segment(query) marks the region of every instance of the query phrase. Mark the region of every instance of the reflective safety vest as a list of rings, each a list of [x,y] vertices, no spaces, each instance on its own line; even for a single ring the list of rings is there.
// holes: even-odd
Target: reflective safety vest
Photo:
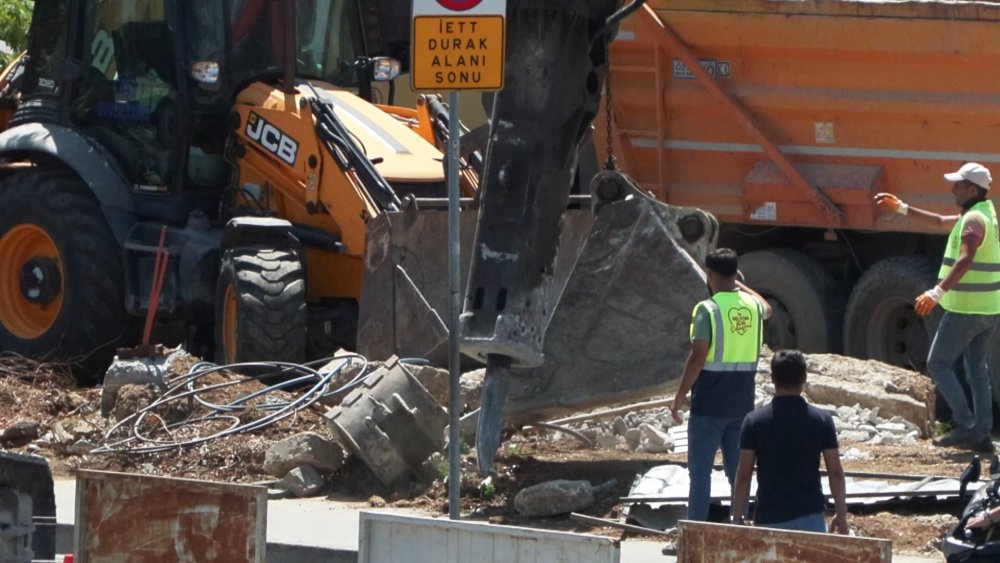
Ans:
[[[715,372],[749,371],[756,372],[762,341],[763,329],[761,304],[750,294],[740,291],[716,292],[711,299],[700,302],[696,307],[707,307],[711,320],[712,338],[703,370]],[[693,338],[694,324],[692,319],[690,332]]]
[[[992,202],[988,200],[976,204],[960,217],[950,233],[938,277],[939,283],[947,276],[958,259],[961,242],[961,234],[967,222],[974,216],[985,220],[985,231],[983,240],[973,257],[973,261],[969,269],[952,289],[946,292],[938,304],[947,311],[966,314],[1000,314],[1000,236],[996,211]]]

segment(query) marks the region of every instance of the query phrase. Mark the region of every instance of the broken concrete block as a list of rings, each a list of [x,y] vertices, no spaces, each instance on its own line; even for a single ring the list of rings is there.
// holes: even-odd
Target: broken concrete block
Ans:
[[[614,418],[612,422],[612,429],[615,435],[620,436],[624,436],[626,432],[629,428],[623,417],[619,416]]]
[[[640,430],[642,431],[645,438],[652,444],[656,446],[670,445],[671,441],[668,434],[659,430],[651,424],[645,423],[640,426]]]
[[[631,428],[626,431],[624,436],[626,443],[628,447],[631,451],[635,451],[638,447],[640,443],[642,436],[642,431],[638,428]]]
[[[343,463],[345,454],[341,446],[334,442],[326,439],[314,432],[303,432],[277,442],[266,452],[263,467],[268,474],[280,477],[285,475],[294,468],[303,465],[309,465],[317,471],[326,474],[332,473],[339,469]]]
[[[585,509],[594,503],[595,499],[592,485],[587,481],[556,480],[542,483],[523,489],[516,494],[514,501],[515,509],[521,514],[528,517],[547,517],[579,511]]]
[[[301,465],[291,470],[280,480],[275,485],[276,487],[287,491],[299,498],[313,495],[321,489],[325,483],[321,476],[310,465]]]

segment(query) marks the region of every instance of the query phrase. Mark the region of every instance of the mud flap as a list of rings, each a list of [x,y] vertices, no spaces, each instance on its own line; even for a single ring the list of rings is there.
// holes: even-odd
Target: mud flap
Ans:
[[[48,463],[44,458],[32,455],[24,455],[12,452],[0,451],[0,511],[15,516],[29,505],[34,529],[31,535],[31,548],[34,559],[51,560],[55,558],[55,542],[56,518],[54,484]],[[12,530],[18,527],[17,522],[9,523]],[[6,552],[3,548],[0,552]]]

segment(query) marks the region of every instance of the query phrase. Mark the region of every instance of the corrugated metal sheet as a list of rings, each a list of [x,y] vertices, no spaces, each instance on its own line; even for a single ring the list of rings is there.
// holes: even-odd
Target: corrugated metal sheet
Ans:
[[[620,548],[617,542],[604,537],[462,521],[416,517],[374,512],[360,512],[359,563],[408,563],[412,562],[457,563],[618,563],[620,559]]]

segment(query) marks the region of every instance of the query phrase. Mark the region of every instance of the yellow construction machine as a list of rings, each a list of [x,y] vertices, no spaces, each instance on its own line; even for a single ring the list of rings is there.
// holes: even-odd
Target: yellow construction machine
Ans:
[[[0,349],[74,363],[82,381],[95,381],[117,348],[134,343],[150,308],[157,314],[157,338],[227,362],[260,360],[305,361],[347,346],[375,358],[419,356],[442,362],[447,341],[445,170],[441,148],[447,140],[447,112],[436,97],[422,97],[415,108],[394,107],[392,82],[408,61],[410,3],[355,0],[36,0],[28,47],[13,114],[0,138]],[[715,241],[717,224],[705,213],[661,205],[617,170],[581,172],[577,156],[599,108],[607,62],[607,45],[621,18],[642,3],[611,0],[508,1],[506,85],[493,102],[489,135],[462,151],[464,308],[461,340],[467,359],[487,363],[487,396],[480,421],[487,464],[499,440],[501,419],[521,424],[555,412],[651,395],[678,374],[686,351],[687,316],[706,291],[696,257]]]

